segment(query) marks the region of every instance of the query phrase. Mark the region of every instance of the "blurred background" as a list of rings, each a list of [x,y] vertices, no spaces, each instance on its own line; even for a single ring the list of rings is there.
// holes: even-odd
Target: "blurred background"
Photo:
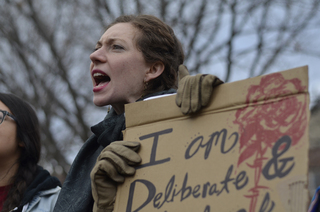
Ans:
[[[89,57],[106,26],[121,14],[153,14],[172,26],[183,45],[186,56],[185,62],[191,74],[208,73],[216,75],[226,82],[230,82],[256,76],[307,65],[309,66],[309,82],[311,118],[310,133],[309,189],[311,195],[320,183],[320,141],[320,101],[320,73],[319,69],[320,49],[320,0],[116,0],[52,0],[48,1],[38,0],[0,0],[0,91],[13,93],[25,99],[35,107],[41,122],[42,138],[42,157],[41,164],[63,181],[76,154],[84,142],[91,135],[90,126],[99,122],[106,113],[107,108],[97,108],[92,102],[92,85],[89,73]]]

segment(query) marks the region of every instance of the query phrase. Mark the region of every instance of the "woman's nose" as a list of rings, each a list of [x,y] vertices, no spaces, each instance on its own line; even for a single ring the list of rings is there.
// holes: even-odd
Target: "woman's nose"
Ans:
[[[106,62],[106,55],[104,53],[102,48],[100,48],[94,51],[94,52],[90,54],[90,59],[93,63],[102,62]]]

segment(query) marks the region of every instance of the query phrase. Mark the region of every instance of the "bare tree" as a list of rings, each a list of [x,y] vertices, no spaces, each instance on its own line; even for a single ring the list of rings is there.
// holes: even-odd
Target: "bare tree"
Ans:
[[[228,81],[241,70],[250,77],[267,73],[274,68],[283,57],[294,54],[308,54],[316,57],[320,56],[319,49],[304,44],[303,36],[308,35],[313,36],[310,32],[319,22],[319,0],[201,0],[197,1],[187,0],[123,0],[115,1],[105,0],[71,1],[53,0],[49,1],[35,0],[5,0],[0,2],[0,90],[14,93],[30,102],[37,110],[41,123],[43,147],[43,158],[42,163],[56,175],[64,177],[76,153],[82,144],[91,135],[90,126],[101,119],[101,115],[105,115],[105,109],[95,107],[92,103],[92,87],[89,76],[89,55],[107,25],[118,16],[122,14],[152,14],[157,16],[173,27],[184,47],[187,65],[191,73],[204,72],[219,75],[223,70],[223,80]]]

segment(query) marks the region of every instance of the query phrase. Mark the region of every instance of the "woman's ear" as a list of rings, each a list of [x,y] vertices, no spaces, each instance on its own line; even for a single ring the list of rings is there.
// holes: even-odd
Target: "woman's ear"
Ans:
[[[150,68],[146,74],[144,80],[145,82],[149,82],[151,80],[156,78],[162,74],[165,68],[164,64],[160,61],[153,63],[150,67]]]

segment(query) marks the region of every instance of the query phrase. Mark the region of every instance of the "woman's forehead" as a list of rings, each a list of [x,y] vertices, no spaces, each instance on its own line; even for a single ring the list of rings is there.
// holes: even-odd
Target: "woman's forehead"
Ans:
[[[4,110],[10,112],[8,107],[1,101],[0,102],[0,110]]]
[[[114,39],[126,40],[126,41],[130,40],[134,40],[139,32],[139,30],[134,27],[131,23],[118,23],[112,26],[104,32],[100,39],[100,42],[103,41],[111,39],[116,40]]]

